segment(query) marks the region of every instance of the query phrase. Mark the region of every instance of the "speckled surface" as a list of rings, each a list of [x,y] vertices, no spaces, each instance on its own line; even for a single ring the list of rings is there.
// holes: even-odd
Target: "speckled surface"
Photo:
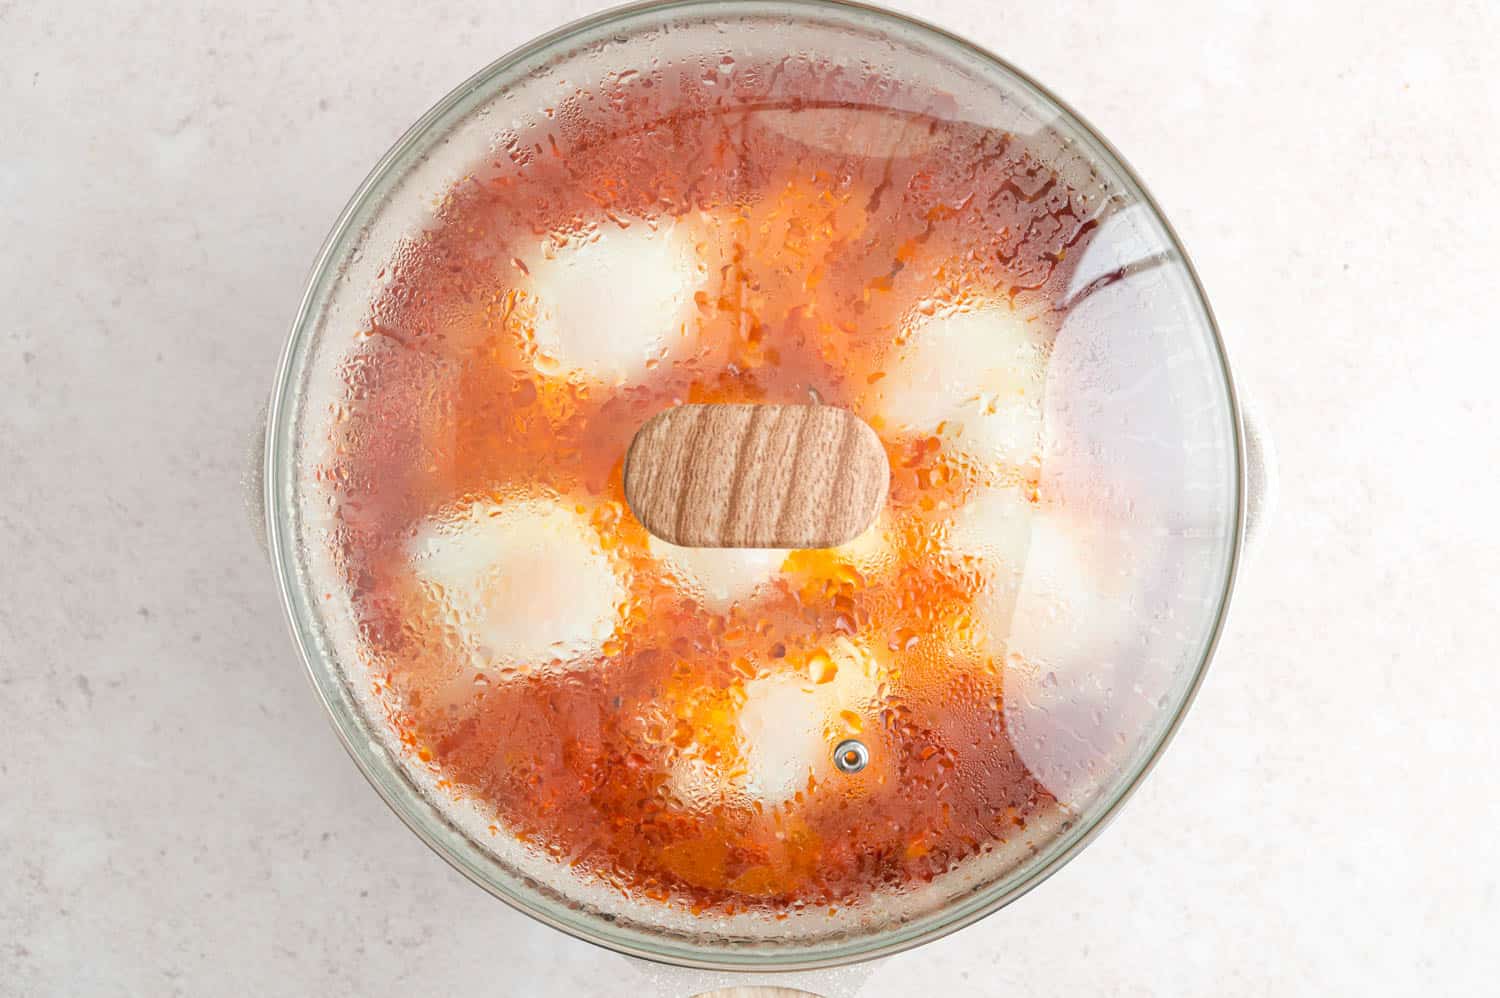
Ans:
[[[591,3],[0,3],[0,553],[0,993],[11,995],[633,994],[644,986],[622,960],[527,921],[461,880],[386,811],[340,750],[295,660],[269,574],[239,508],[242,451],[315,250],[348,193],[403,128],[470,72],[528,37],[594,9]],[[1024,995],[1482,993],[1494,987],[1500,893],[1496,638],[1500,558],[1495,270],[1500,219],[1500,79],[1492,70],[1500,9],[1488,2],[1243,2],[1071,0],[1045,5],[954,0],[901,5],[1011,57],[1084,112],[1150,182],[1197,260],[1243,380],[1256,394],[1278,440],[1282,505],[1242,583],[1220,657],[1173,749],[1112,827],[1074,863],[1013,907],[958,935],[876,966],[858,994]]]

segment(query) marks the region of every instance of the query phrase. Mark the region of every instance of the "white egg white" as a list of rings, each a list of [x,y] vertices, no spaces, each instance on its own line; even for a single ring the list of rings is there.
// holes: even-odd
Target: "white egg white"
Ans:
[[[480,670],[506,669],[579,659],[597,653],[616,628],[626,595],[625,584],[586,518],[572,506],[555,499],[521,499],[504,502],[476,501],[428,520],[418,530],[408,549],[414,574]]]
[[[985,648],[993,654],[1003,653],[1011,628],[1023,575],[1027,567],[1035,515],[1034,507],[1020,488],[1009,486],[986,488],[955,512],[947,537],[948,549],[954,557],[976,564],[985,583],[975,599],[976,622]]]
[[[721,612],[738,602],[752,597],[778,574],[788,552],[775,549],[745,549],[681,547],[652,536],[649,540],[649,552],[661,562],[676,582],[710,610]]]
[[[822,683],[811,673],[778,673],[746,683],[745,696],[737,720],[745,766],[741,789],[749,797],[770,804],[782,803],[807,786],[810,777],[820,782],[834,777],[833,750],[840,739],[842,712],[868,717],[876,701],[880,679],[879,668],[867,648],[849,639],[838,638],[827,651],[833,674],[821,673]]]
[[[653,226],[638,220],[623,228],[612,223],[564,239],[550,238],[543,248],[525,261],[529,275],[524,288],[534,307],[534,342],[540,360],[571,378],[613,385],[640,381],[653,363],[665,359],[686,340],[694,309],[694,296],[704,279],[688,223],[662,219]]]
[[[1039,457],[1042,441],[1042,406],[1047,360],[1045,344],[1037,324],[1005,304],[992,304],[970,310],[921,318],[913,323],[876,390],[875,409],[887,426],[900,433],[927,434],[941,431],[949,446],[980,461],[1025,465]]]

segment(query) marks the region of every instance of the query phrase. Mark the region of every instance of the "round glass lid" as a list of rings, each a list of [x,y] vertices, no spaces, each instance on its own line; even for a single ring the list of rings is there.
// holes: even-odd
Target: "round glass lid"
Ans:
[[[901,946],[989,911],[1052,868],[1109,812],[1155,756],[1191,694],[1217,632],[1238,546],[1240,474],[1237,415],[1213,323],[1176,241],[1121,162],[1068,111],[1016,72],[953,38],[896,16],[834,3],[740,3],[631,7],[573,26],[496,63],[432,111],[376,170],[331,237],[288,351],[273,412],[270,491],[273,546],[303,650],[346,743],[387,801],[447,858],[495,893],[564,929],[623,949],[685,963],[782,965],[834,962]],[[695,547],[649,532],[626,499],[626,451],[648,420],[681,406],[836,407],[882,469],[868,528],[831,547]]]

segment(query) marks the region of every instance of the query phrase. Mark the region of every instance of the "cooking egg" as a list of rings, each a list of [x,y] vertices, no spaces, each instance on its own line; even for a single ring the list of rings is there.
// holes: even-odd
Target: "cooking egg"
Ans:
[[[940,433],[950,446],[981,461],[999,461],[1018,466],[1036,460],[1041,448],[1043,390],[1047,363],[1044,340],[1036,323],[1004,304],[992,304],[970,310],[923,318],[913,324],[876,389],[875,409],[885,424],[900,433],[925,434]]]
[[[804,663],[759,676],[721,700],[706,714],[717,719],[695,736],[707,747],[723,741],[713,763],[698,751],[675,755],[666,784],[671,796],[688,809],[703,809],[721,801],[780,805],[808,788],[810,778],[816,785],[837,779],[845,792],[859,789],[854,777],[835,770],[833,748],[855,734],[871,749],[879,748],[873,721],[882,673],[878,662],[864,643],[841,636],[824,649],[811,652]]]
[[[478,669],[508,669],[583,658],[598,652],[616,628],[626,593],[624,584],[586,517],[572,506],[548,497],[503,502],[479,501],[427,520],[408,546],[411,567],[432,605],[437,608]]]
[[[859,571],[868,581],[896,566],[897,554],[893,541],[894,531],[893,518],[888,510],[882,510],[874,522],[863,533],[844,543],[828,550],[830,554]]]
[[[1038,513],[1008,642],[1005,713],[1014,744],[1030,770],[1063,803],[1074,804],[1093,789],[1097,773],[1110,772],[1118,757],[1134,749],[1134,742],[1119,737],[1142,729],[1173,677],[1138,664],[1149,657],[1150,640],[1138,599],[1144,584],[1141,576],[1154,571],[1153,554],[1139,536],[1125,542],[1102,531],[1090,531],[1057,511]]]
[[[874,712],[881,674],[869,649],[843,636],[831,643],[829,649],[812,653],[805,670],[772,674],[746,683],[737,721],[744,761],[743,790],[748,797],[772,804],[783,802],[807,787],[810,777],[819,783],[842,775],[834,768],[833,749],[849,732],[850,718],[862,728],[873,728],[863,722]]]
[[[570,378],[614,385],[641,380],[653,363],[662,360],[685,341],[694,306],[693,297],[704,278],[688,223],[662,219],[653,226],[639,220],[625,227],[609,224],[562,239],[550,237],[541,251],[525,262],[530,276],[524,287],[534,309],[532,333],[539,367],[549,374],[555,370]]]
[[[1005,486],[984,489],[956,512],[947,535],[948,549],[956,558],[977,563],[985,583],[974,599],[975,620],[986,648],[992,653],[1002,652],[1009,633],[1024,572],[1027,567],[1035,518],[1035,508],[1019,487]]]
[[[783,550],[680,547],[652,536],[649,540],[649,552],[662,563],[676,582],[711,611],[722,612],[734,604],[752,596],[778,574],[789,552]]]
[[[1032,518],[1030,542],[1009,642],[1011,649],[1026,659],[1063,665],[1073,661],[1082,661],[1130,631],[1136,618],[1129,594],[1141,585],[1102,540],[1090,546],[1081,525],[1069,523],[1063,514],[1042,509]],[[1111,565],[1117,569],[1115,579],[1107,573]]]

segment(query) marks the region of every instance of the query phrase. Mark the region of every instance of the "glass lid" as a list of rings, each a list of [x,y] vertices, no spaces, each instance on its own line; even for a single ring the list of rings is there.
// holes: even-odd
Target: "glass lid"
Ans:
[[[273,407],[267,482],[274,551],[300,646],[346,745],[390,805],[450,862],[497,895],[564,930],[625,951],[683,964],[762,967],[820,966],[898,949],[975,919],[1037,883],[1105,819],[1153,760],[1187,704],[1217,635],[1240,538],[1238,416],[1213,322],[1176,240],[1121,161],[1068,110],[1010,67],[938,30],[870,8],[821,2],[664,3],[614,11],[555,33],[497,62],[441,103],[380,164],[330,236],[287,352]],[[683,447],[744,474],[757,413],[822,411],[879,471],[868,523],[831,546],[687,547],[627,499],[627,453],[644,425],[681,405],[746,416],[742,437],[683,436]],[[703,467],[683,465],[710,518],[746,499],[701,486]],[[809,509],[849,513],[845,500],[823,498]]]

